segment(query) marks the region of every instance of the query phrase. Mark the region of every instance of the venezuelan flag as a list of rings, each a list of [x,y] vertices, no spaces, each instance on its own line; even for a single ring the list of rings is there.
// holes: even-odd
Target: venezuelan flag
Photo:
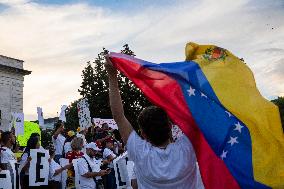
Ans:
[[[192,142],[196,153],[204,186],[208,189],[236,189],[240,188],[249,189],[284,188],[284,140],[278,108],[262,97],[257,89],[253,75],[249,68],[241,60],[225,49],[212,45],[199,45],[189,42],[186,46],[186,61],[181,62],[156,64],[118,53],[110,53],[110,58],[115,67],[135,83],[152,102],[166,110],[172,121],[179,126]]]

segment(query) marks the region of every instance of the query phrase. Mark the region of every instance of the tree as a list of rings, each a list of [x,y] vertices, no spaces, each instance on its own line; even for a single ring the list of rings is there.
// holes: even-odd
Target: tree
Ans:
[[[109,104],[108,91],[108,78],[107,73],[104,67],[105,55],[109,53],[104,47],[102,51],[98,56],[93,63],[87,62],[87,65],[82,72],[82,83],[79,90],[80,94],[83,98],[87,98],[90,106],[90,113],[92,118],[96,117],[101,118],[110,118],[112,117],[110,108]],[[118,77],[119,83],[126,117],[127,117],[133,126],[137,129],[138,125],[136,121],[139,114],[141,110],[151,104],[145,97],[139,89],[126,77],[119,72]],[[128,44],[125,44],[120,52],[131,56],[135,56],[134,52],[130,49]]]
[[[282,126],[282,127],[284,131],[284,97],[278,97],[278,98],[271,101],[272,102],[276,105],[278,106],[280,114]]]
[[[76,131],[76,130],[79,126],[79,121],[77,108],[77,104],[80,99],[78,100],[77,100],[73,102],[67,107],[66,112],[66,120],[65,127],[67,130],[71,130]]]

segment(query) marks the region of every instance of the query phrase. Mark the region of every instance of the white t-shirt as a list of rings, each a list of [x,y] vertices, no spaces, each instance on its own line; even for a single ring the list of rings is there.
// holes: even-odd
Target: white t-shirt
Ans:
[[[72,151],[71,144],[71,142],[66,142],[64,145],[64,150],[65,154],[70,151]]]
[[[59,134],[55,140],[52,135],[52,139],[55,149],[55,155],[62,155],[63,147],[65,141],[65,137],[63,135]]]
[[[82,158],[78,159],[78,170],[80,177],[80,187],[83,189],[94,189],[96,188],[96,184],[93,178],[88,178],[81,176],[89,172],[89,170],[88,165],[86,161],[87,160],[92,170],[92,172],[99,172],[99,170],[97,168],[96,163],[94,159],[89,157],[86,153],[83,157],[87,158],[86,159]]]
[[[49,165],[49,180],[56,181],[62,182],[61,181],[61,173],[57,175],[54,175],[56,170],[60,169],[62,167],[52,159]]]
[[[161,189],[159,188],[168,189],[203,189],[204,187],[202,183],[198,168],[196,162],[196,158],[194,150],[191,143],[188,138],[184,135],[177,139],[176,142],[169,144],[166,149],[162,149],[153,146],[148,142],[140,138],[134,130],[130,135],[127,142],[127,149],[129,158],[134,161],[135,165],[135,172],[137,179],[139,189]]]
[[[113,151],[108,148],[105,148],[103,152],[103,159],[108,159],[106,158],[110,155],[115,158],[116,156]],[[110,168],[114,168],[113,162],[112,162],[107,166]]]
[[[12,152],[10,148],[4,147],[2,147],[1,153],[0,155],[1,159],[1,163],[9,163],[9,161],[13,160],[17,160],[16,159],[13,152]]]

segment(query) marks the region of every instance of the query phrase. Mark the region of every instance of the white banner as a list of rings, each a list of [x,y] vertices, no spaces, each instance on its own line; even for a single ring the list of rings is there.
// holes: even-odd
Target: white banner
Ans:
[[[62,189],[65,189],[66,188],[67,174],[67,170],[64,170],[61,174],[61,179]],[[59,159],[59,162],[61,166],[62,167],[67,166],[65,165],[69,164],[69,160],[64,158],[60,158],[62,159]]]
[[[43,112],[41,107],[37,107],[37,112],[39,125],[42,129],[44,127],[44,123]]]
[[[12,189],[12,184],[11,180],[10,171],[8,170],[2,170],[0,173],[0,189]]]
[[[80,129],[83,130],[90,127],[91,125],[91,120],[89,108],[89,103],[88,105],[87,99],[82,99],[79,103],[78,101],[77,107],[78,111],[78,115],[79,121]]]
[[[74,166],[75,176],[75,185],[76,189],[80,189],[80,185],[79,180],[80,178],[78,170],[78,159],[74,159],[73,161],[72,159],[73,168]]]
[[[115,121],[113,120],[115,119],[105,119],[97,118],[93,118],[93,123],[97,126],[102,127],[102,124],[107,123],[109,127],[111,127],[113,129],[118,129],[118,127]]]
[[[66,122],[66,117],[65,112],[67,108],[67,106],[66,105],[62,105],[61,108],[59,119],[60,120],[64,122]]]
[[[8,170],[10,171],[11,181],[13,181],[12,184],[12,188],[14,189],[18,189],[22,188],[20,186],[20,181],[19,172],[20,174],[19,168],[19,164],[16,162],[18,161],[12,160],[10,162],[9,160]]]
[[[13,113],[12,114],[12,126],[16,127],[15,128],[15,132],[16,136],[21,135],[25,134],[24,133],[24,115],[23,113],[19,113],[15,112]]]
[[[116,180],[116,184],[118,189],[123,189],[131,187],[131,184],[129,175],[128,170],[128,165],[127,167],[128,162],[127,151],[120,156],[113,160],[114,167]]]
[[[35,186],[48,185],[49,167],[49,163],[48,161],[49,157],[49,153],[47,150],[37,149],[31,149],[30,154],[30,155],[32,159],[30,163],[29,174],[29,186]]]

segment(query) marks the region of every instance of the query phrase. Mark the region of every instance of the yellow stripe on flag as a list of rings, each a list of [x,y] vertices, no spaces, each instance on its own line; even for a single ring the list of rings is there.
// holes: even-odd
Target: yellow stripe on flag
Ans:
[[[245,64],[245,63],[228,51],[213,45],[200,45],[193,43],[188,43],[186,46],[186,60],[192,60],[197,63],[198,63],[214,91],[219,100],[223,105],[225,107],[246,125],[249,129],[252,142],[252,160],[255,180],[273,188],[284,188],[284,137],[280,119],[278,107],[273,104],[262,97],[256,86],[255,80],[252,72]]]

